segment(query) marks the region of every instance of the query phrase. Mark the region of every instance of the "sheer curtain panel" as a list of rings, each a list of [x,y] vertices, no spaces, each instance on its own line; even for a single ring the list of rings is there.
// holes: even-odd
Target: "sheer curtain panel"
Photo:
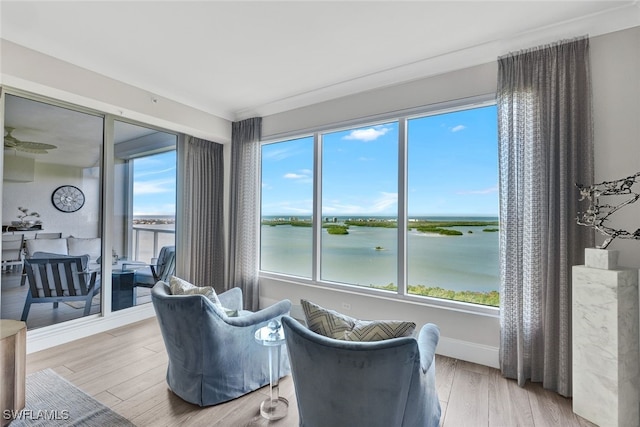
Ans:
[[[229,287],[237,286],[241,288],[243,292],[245,309],[256,311],[259,307],[258,271],[259,267],[259,246],[258,236],[260,196],[260,158],[261,118],[251,118],[232,123],[230,222],[229,277]]]
[[[584,248],[594,245],[593,232],[576,224],[579,195],[575,183],[593,183],[592,111],[588,38],[580,38],[499,57],[497,104],[498,108],[500,188],[501,332],[500,365],[504,376],[517,379],[521,387],[528,380],[543,383],[543,387],[568,397],[572,394],[571,315],[571,266],[583,263]]]
[[[224,185],[223,146],[217,143],[188,136],[179,149],[179,166],[182,170],[179,174],[179,195],[181,230],[177,242],[177,274],[198,286],[213,286],[217,293],[225,291],[225,257],[223,193]]]

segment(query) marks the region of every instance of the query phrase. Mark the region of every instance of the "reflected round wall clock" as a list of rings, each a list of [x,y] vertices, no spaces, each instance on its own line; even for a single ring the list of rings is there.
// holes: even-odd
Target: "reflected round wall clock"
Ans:
[[[60,211],[68,213],[78,211],[85,204],[85,197],[83,192],[77,187],[69,185],[63,185],[54,190],[52,197],[52,204]]]

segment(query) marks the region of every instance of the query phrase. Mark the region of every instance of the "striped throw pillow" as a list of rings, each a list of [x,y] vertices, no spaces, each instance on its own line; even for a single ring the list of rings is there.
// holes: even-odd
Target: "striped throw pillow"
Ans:
[[[413,336],[416,326],[415,322],[388,320],[371,320],[373,321],[360,320],[350,317],[332,310],[327,309],[306,300],[301,300],[301,304],[304,312],[308,328],[314,332],[331,338],[348,341],[378,341],[393,338]]]

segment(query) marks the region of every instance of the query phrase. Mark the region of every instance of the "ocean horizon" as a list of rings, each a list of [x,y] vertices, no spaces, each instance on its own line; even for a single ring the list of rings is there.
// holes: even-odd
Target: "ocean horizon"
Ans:
[[[459,235],[451,236],[419,231],[414,228],[407,232],[407,284],[461,291],[489,292],[499,289],[499,233],[493,232],[498,226],[456,224],[445,229],[458,231]],[[321,280],[367,286],[384,286],[398,283],[398,227],[379,227],[362,225],[348,227],[348,234],[340,235],[330,234],[326,228],[321,229]],[[276,225],[266,224],[261,225],[261,270],[310,278],[312,261],[312,228],[285,223],[293,218],[299,221],[311,220],[311,216],[264,215],[263,220],[284,220],[285,224]],[[421,220],[445,222],[497,222],[498,216],[435,216],[409,216],[409,229],[413,220]],[[394,216],[337,215],[323,217],[323,222],[342,222],[348,220],[396,220]]]
[[[497,221],[500,217],[497,215],[408,215],[408,220],[422,220],[445,221],[469,221],[473,220],[478,221]],[[322,215],[323,220],[330,218],[336,218],[339,220],[361,220],[365,219],[380,220],[397,220],[397,215],[360,215],[339,214],[337,215]],[[263,220],[285,219],[296,218],[299,220],[310,220],[314,217],[311,215],[279,214],[275,214],[271,215],[261,215]]]

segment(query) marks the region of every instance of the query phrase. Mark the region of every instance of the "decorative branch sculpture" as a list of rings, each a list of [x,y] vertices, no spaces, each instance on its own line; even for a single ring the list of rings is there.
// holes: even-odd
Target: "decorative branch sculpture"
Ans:
[[[640,228],[634,232],[610,227],[605,224],[613,214],[623,207],[633,203],[640,199],[640,193],[634,192],[632,187],[640,181],[640,171],[634,175],[621,179],[613,181],[607,181],[600,183],[587,186],[576,184],[580,191],[580,201],[588,199],[590,204],[586,212],[578,212],[577,224],[592,227],[603,235],[608,236],[602,245],[597,248],[605,249],[615,238],[640,240]],[[628,199],[617,205],[601,204],[599,198],[602,196],[621,196],[623,195],[629,195]]]

